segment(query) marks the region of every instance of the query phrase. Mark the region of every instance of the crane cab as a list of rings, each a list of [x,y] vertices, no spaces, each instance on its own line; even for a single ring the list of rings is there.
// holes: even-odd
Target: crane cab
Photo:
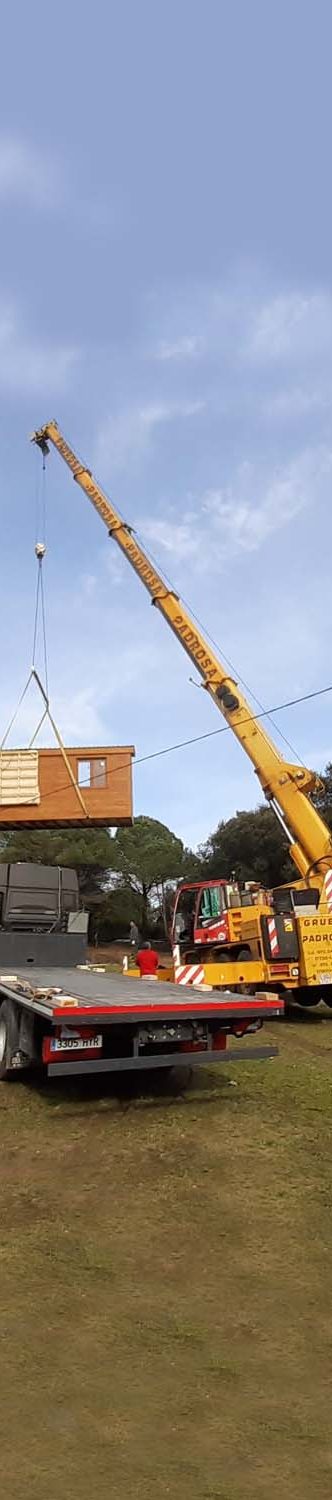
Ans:
[[[172,942],[184,947],[200,945],[204,946],[226,944],[235,940],[236,912],[241,914],[241,896],[238,882],[216,879],[205,882],[184,882],[178,889],[175,900],[172,929]]]
[[[295,918],[287,913],[274,913],[271,893],[264,891],[257,882],[246,882],[242,888],[236,880],[211,879],[204,882],[183,882],[176,892],[172,929],[172,943],[185,953],[187,962],[192,961],[198,948],[202,958],[208,966],[212,965],[216,972],[207,976],[212,982],[218,983],[217,967],[226,963],[233,968],[232,978],[229,970],[229,982],[242,983],[244,978],[243,968],[245,964],[245,979],[257,983],[281,981],[289,985],[298,977],[298,947]]]

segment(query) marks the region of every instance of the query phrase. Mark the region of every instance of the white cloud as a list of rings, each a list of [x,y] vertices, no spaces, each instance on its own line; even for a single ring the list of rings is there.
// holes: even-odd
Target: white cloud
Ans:
[[[223,552],[244,551],[253,551],[263,543],[270,534],[286,524],[301,511],[306,501],[301,485],[295,483],[292,474],[287,470],[272,477],[268,485],[264,498],[254,500],[255,478],[253,466],[249,464],[243,464],[234,483],[223,489],[208,491],[204,499],[203,508],[209,519],[209,523],[219,532]]]
[[[155,356],[158,360],[165,361],[191,358],[200,354],[202,349],[203,343],[201,337],[194,335],[185,335],[179,337],[173,341],[161,340],[157,348]]]
[[[164,362],[194,357],[199,354],[220,364],[220,373],[223,378],[235,367],[238,376],[239,366],[253,363],[258,371],[288,364],[292,366],[298,362],[301,384],[303,379],[303,361],[331,360],[332,336],[332,295],[328,289],[317,287],[312,290],[297,285],[287,290],[269,285],[252,274],[235,276],[225,284],[186,284],[170,299],[165,290],[159,304],[153,298],[152,305],[155,357]],[[188,330],[196,328],[195,334],[172,332],[184,327]]]
[[[258,363],[265,363],[304,358],[310,358],[330,352],[332,332],[332,297],[327,293],[318,292],[306,296],[296,292],[287,295],[274,296],[256,309],[251,318],[251,327],[244,345],[244,354]]]
[[[34,207],[52,209],[58,206],[62,196],[62,180],[59,168],[54,161],[19,138],[4,135],[0,139],[0,199],[17,199],[30,202]]]
[[[140,526],[140,530],[146,539],[154,545],[159,545],[170,554],[180,560],[194,559],[201,550],[201,523],[197,524],[198,516],[195,511],[184,511],[183,518],[179,524],[174,514],[174,519],[152,518],[145,518]]]
[[[107,553],[103,552],[103,563],[106,568],[107,574],[112,586],[118,588],[123,586],[123,572],[126,565],[125,559],[117,546],[114,541]]]
[[[97,464],[106,469],[124,469],[143,457],[149,450],[156,430],[162,425],[183,419],[188,419],[204,410],[204,402],[198,400],[192,401],[183,400],[166,402],[162,401],[152,401],[143,406],[133,406],[114,414],[104,423],[97,440]]]
[[[79,351],[69,345],[41,343],[26,333],[15,308],[0,305],[0,388],[6,392],[25,395],[33,393],[57,393],[63,390],[66,385],[69,374],[79,356]]]
[[[305,509],[309,502],[314,503],[325,476],[332,472],[332,450],[320,449],[302,453],[288,465],[272,473],[269,479],[255,471],[255,466],[251,463],[242,464],[237,477],[231,486],[218,490],[207,492],[203,502],[203,509],[219,535],[222,553],[227,554],[240,551],[251,552],[262,546],[268,537],[284,527]]]
[[[50,698],[52,715],[60,730],[65,745],[78,744],[84,745],[122,743],[123,737],[122,722],[130,717],[129,743],[137,733],[137,708],[140,702],[141,684],[147,680],[152,683],[155,703],[164,698],[164,677],[162,653],[155,639],[147,640],[137,627],[137,617],[130,614],[121,622],[95,599],[88,618],[85,614],[85,632],[82,631],[82,596],[80,592],[80,610],[71,607],[69,592],[59,592],[61,612],[57,602],[51,617],[49,635],[50,677]],[[36,684],[32,681],[8,738],[8,745],[27,745],[35,732],[43,710],[43,704]],[[22,688],[22,681],[5,668],[1,676],[1,709],[2,733],[10,722]],[[54,733],[46,719],[36,744],[45,746],[54,744]],[[167,661],[167,634],[164,646]],[[124,742],[129,738],[126,726]],[[70,634],[70,652],[67,646]],[[106,636],[107,645],[101,644]],[[41,680],[45,677],[41,667]]]
[[[89,601],[95,598],[98,582],[96,575],[90,573],[86,573],[81,575],[80,584],[80,590],[85,600]]]
[[[108,192],[105,197],[95,196],[93,188],[91,194],[81,191],[77,175],[73,186],[66,166],[60,159],[17,136],[1,134],[0,139],[0,202],[17,202],[38,212],[56,214],[70,212],[71,220],[75,219],[79,227],[94,234],[109,232],[117,234],[129,225],[129,206],[123,191],[116,190],[113,184],[111,199]]]
[[[316,389],[310,388],[306,389],[300,386],[292,387],[286,387],[263,398],[261,409],[263,417],[282,426],[288,426],[303,419],[317,416],[332,407],[332,386],[328,384]]]
[[[79,744],[83,745],[104,744],[107,737],[104,718],[101,707],[97,700],[97,696],[91,688],[87,687],[78,692],[73,691],[67,695],[60,691],[54,694],[54,704],[53,713],[56,721],[60,727],[61,734],[65,744],[70,745]],[[53,743],[53,736],[50,726],[46,723],[43,732],[43,745],[49,745]]]
[[[180,522],[174,512],[174,518],[145,518],[140,527],[149,541],[177,558],[196,562],[200,572],[219,570],[221,561],[238,553],[256,552],[269,537],[285,527],[310,504],[316,504],[332,471],[332,449],[322,448],[305,451],[287,465],[271,472],[248,461],[241,464],[231,483],[224,487],[208,490],[197,505],[183,511]]]

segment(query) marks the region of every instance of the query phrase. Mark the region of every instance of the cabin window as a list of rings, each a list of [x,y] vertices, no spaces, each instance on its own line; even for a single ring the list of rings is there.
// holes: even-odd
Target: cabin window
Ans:
[[[200,898],[198,914],[198,925],[204,925],[218,919],[225,907],[224,894],[220,886],[203,888]]]
[[[93,759],[87,760],[79,760],[77,764],[77,774],[78,786],[84,789],[90,788],[94,790],[107,787],[107,763],[105,758],[94,757]]]

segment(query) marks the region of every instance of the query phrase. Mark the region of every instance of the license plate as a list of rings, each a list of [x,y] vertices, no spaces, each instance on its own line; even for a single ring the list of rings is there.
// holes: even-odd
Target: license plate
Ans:
[[[327,971],[329,972],[326,972],[320,973],[319,978],[319,982],[322,984],[332,984],[332,972]]]
[[[89,1038],[77,1036],[70,1037],[68,1036],[51,1038],[50,1048],[51,1052],[56,1053],[66,1051],[84,1050],[91,1051],[102,1050],[102,1035],[97,1035]]]

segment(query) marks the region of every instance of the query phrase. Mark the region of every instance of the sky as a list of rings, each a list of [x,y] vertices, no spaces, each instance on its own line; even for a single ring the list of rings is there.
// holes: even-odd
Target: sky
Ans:
[[[222,727],[215,706],[190,678],[195,675],[182,647],[174,639],[57,454],[51,453],[43,479],[40,454],[28,443],[31,431],[55,416],[72,446],[84,459],[227,658],[265,709],[330,684],[331,672],[332,307],[330,162],[332,18],[330,4],[258,0],[139,1],[96,0],[85,16],[77,0],[58,0],[56,15],[34,0],[24,9],[14,0],[3,16],[0,124],[0,278],[1,738],[31,668],[36,577],[35,540],[40,535],[45,498],[47,552],[44,566],[51,708],[67,744],[136,745],[135,811],[161,819],[194,848],[225,818],[260,801],[258,779],[229,731],[157,759],[143,760],[161,749]],[[304,762],[320,770],[332,756],[332,694],[276,714],[275,724]],[[8,743],[26,745],[41,713],[34,689],[26,697]]]

